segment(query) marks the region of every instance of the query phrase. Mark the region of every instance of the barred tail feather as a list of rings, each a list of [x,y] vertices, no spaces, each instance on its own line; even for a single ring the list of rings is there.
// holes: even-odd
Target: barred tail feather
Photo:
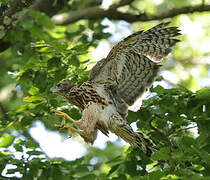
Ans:
[[[145,31],[140,35],[139,40],[137,44],[138,45],[136,48],[138,52],[139,49],[139,53],[141,53],[153,61],[157,63],[163,61],[161,60],[171,52],[171,48],[178,42],[181,40],[175,39],[173,38],[180,35],[181,35],[180,30],[176,27],[165,27],[171,22],[166,22],[168,23],[162,23],[146,31]]]
[[[152,154],[153,153],[155,152],[154,145],[152,141],[146,137],[145,136],[143,133],[138,132],[134,132],[136,136],[136,140],[135,143],[136,143],[135,145],[144,151],[146,155],[150,157]]]
[[[135,146],[141,149],[146,155],[150,157],[153,152],[155,152],[155,149],[153,147],[154,145],[151,140],[146,137],[145,136],[145,135],[139,132],[134,132],[132,128],[127,124],[122,124],[115,129],[114,133],[119,136],[124,140],[130,144],[130,145]]]

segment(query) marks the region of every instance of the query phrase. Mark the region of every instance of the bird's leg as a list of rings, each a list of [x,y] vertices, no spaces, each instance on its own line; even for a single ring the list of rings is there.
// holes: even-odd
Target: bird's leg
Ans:
[[[82,118],[78,121],[76,121],[70,117],[65,113],[61,112],[57,110],[50,110],[53,112],[57,115],[63,117],[62,123],[60,127],[59,128],[60,130],[64,129],[68,129],[68,131],[70,134],[71,136],[71,132],[74,131],[78,133],[85,141],[85,142],[93,144],[96,138],[97,134],[97,129],[95,128],[98,117],[99,116],[98,111],[98,105],[94,103],[89,103],[85,108],[83,111],[82,116]],[[65,125],[67,119],[68,120],[69,120],[75,124],[80,130],[77,129],[73,127]]]
[[[83,133],[77,129],[68,125],[66,125],[66,120],[70,120],[72,122],[77,126],[79,127],[79,122],[76,121],[69,116],[67,114],[57,110],[53,109],[51,111],[55,113],[55,115],[63,117],[63,119],[61,123],[61,125],[57,125],[56,127],[60,129],[58,130],[63,130],[67,129],[68,130],[68,134],[71,138],[72,132],[72,131],[76,132],[82,136],[83,136]]]
[[[60,116],[64,118],[65,119],[67,119],[74,123],[76,125],[78,122],[73,119],[66,114],[66,113],[53,109],[50,111],[54,112],[57,116]],[[63,124],[64,123],[67,121],[63,120]]]

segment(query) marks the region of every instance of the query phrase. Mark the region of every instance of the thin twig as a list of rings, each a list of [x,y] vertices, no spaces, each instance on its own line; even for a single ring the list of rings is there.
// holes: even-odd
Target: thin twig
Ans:
[[[181,131],[189,130],[190,129],[197,128],[199,126],[196,125],[194,126],[183,128],[181,128],[177,129],[171,133],[170,134],[169,136],[171,136],[171,135]]]

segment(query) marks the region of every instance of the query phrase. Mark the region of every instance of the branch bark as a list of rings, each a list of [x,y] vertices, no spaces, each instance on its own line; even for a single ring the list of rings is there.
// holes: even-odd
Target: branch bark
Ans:
[[[109,7],[109,9],[105,9],[101,6],[97,6],[89,7],[84,9],[80,9],[76,11],[72,11],[68,13],[64,13],[57,15],[53,16],[52,19],[53,22],[58,25],[64,25],[77,21],[81,19],[98,19],[106,17],[110,17],[110,15],[115,14],[118,12],[117,9],[118,8],[132,3],[134,0],[122,0],[118,3],[114,4]],[[121,19],[121,17],[119,17],[115,19]],[[112,19],[111,17],[110,19]]]
[[[21,10],[22,12],[24,8],[27,8],[34,2],[30,0],[22,1],[24,0],[12,0],[7,3],[9,4],[4,4],[1,6],[0,7],[0,39],[3,38],[3,37],[11,28],[15,26],[17,21],[22,14],[21,15]]]
[[[54,15],[55,14],[66,5],[67,1],[68,0],[60,0],[55,3],[57,4],[53,4],[54,0],[11,0],[6,4],[2,4],[0,7],[0,52],[4,51],[5,50],[10,47],[10,42],[6,42],[2,39],[5,37],[9,30],[15,28],[16,24],[17,24],[18,20],[26,16],[27,12],[31,9],[37,11],[43,12],[50,16]]]
[[[117,10],[117,8],[111,8],[112,6],[108,9],[105,9],[100,6],[96,6],[87,8],[85,9],[81,9],[67,13],[63,13],[58,15],[53,16],[52,19],[55,24],[62,25],[68,24],[83,19],[97,19],[107,17],[110,19],[115,20],[124,20],[128,22],[147,21],[156,20],[160,20],[177,16],[177,15],[186,14],[197,12],[201,12],[210,11],[210,5],[200,5],[196,6],[188,6],[180,8],[177,8],[171,9],[165,12],[157,14],[150,14],[144,13],[137,15],[127,13],[123,13]],[[120,6],[115,6],[118,7]]]

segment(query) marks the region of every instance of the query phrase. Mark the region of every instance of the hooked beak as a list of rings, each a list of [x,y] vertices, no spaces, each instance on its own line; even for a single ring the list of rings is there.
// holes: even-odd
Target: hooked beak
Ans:
[[[53,86],[49,91],[51,93],[56,93],[58,91],[56,87],[57,86]]]

